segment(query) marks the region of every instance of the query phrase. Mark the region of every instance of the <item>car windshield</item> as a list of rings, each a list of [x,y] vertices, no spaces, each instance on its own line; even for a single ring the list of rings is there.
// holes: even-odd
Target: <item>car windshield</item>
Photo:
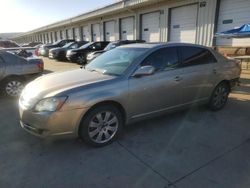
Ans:
[[[110,43],[105,47],[104,51],[108,51],[117,47],[117,43]]]
[[[94,43],[92,42],[85,44],[80,47],[82,49],[88,47]]]
[[[109,51],[99,56],[86,66],[86,69],[90,71],[94,71],[99,72],[103,74],[119,76],[123,74],[129,66],[132,63],[148,49],[142,48],[118,48]]]
[[[66,44],[62,47],[64,48],[67,48],[74,44],[76,42],[71,42]]]
[[[59,40],[55,42],[54,41],[53,45],[57,45],[62,41],[60,40]]]

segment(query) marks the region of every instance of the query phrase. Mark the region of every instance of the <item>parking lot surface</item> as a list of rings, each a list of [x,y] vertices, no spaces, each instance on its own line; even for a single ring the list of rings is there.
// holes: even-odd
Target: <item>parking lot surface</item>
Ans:
[[[106,188],[119,187],[132,188],[136,187],[151,188],[166,188],[170,187],[187,188],[249,188],[250,184],[250,117],[249,113],[250,105],[250,71],[243,71],[241,77],[241,86],[236,88],[230,96],[228,103],[222,111],[212,112],[203,106],[159,117],[131,125],[125,128],[124,134],[114,143],[102,148],[93,148],[87,145],[79,139],[41,139],[28,134],[19,126],[18,107],[18,101],[2,97],[0,99],[0,173],[0,187],[23,187],[27,188],[52,187],[76,187]],[[46,73],[76,69],[80,67],[76,64],[56,62],[44,58]]]

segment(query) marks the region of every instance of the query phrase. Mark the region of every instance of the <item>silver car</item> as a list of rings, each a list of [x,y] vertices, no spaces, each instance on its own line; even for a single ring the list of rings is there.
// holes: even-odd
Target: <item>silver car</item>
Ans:
[[[123,46],[107,52],[98,57],[83,69],[47,75],[39,78],[27,85],[23,91],[19,101],[21,126],[29,132],[40,137],[55,136],[79,136],[88,143],[97,146],[101,146],[111,143],[120,133],[124,125],[140,120],[164,113],[175,111],[179,109],[187,108],[195,104],[206,104],[213,110],[220,110],[226,103],[232,87],[236,85],[240,76],[241,69],[238,63],[232,60],[226,58],[209,48],[203,46],[188,44],[177,44],[165,43],[163,44],[136,44]]]
[[[11,97],[15,97],[19,96],[26,83],[32,79],[34,79],[42,74],[44,68],[44,64],[42,59],[34,57],[25,58],[20,56],[21,54],[18,55],[3,51],[0,50],[0,91],[6,95]]]

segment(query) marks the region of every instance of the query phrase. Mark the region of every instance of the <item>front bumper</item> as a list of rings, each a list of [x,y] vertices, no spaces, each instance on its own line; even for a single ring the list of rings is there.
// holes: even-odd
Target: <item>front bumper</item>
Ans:
[[[231,80],[230,81],[230,87],[232,88],[236,86],[240,86],[240,78],[236,78]]]
[[[20,121],[21,127],[28,132],[36,136],[41,137],[46,137],[61,136],[59,137],[66,136],[64,137],[72,136],[77,137],[78,135],[78,131],[79,125],[81,121],[82,116],[86,113],[87,109],[78,109],[66,111],[46,112],[41,112],[37,113],[30,110],[23,110],[22,107],[19,107]]]

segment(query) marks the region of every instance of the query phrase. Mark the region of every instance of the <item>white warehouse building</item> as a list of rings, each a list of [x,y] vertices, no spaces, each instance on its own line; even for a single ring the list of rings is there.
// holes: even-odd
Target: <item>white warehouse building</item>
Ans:
[[[34,41],[40,41],[44,43],[54,42],[60,39],[72,38],[77,40],[94,41],[100,41],[104,40],[108,41],[141,39],[150,42],[184,42],[200,44],[208,46],[220,46],[243,47],[250,46],[250,39],[214,39],[214,33],[238,27],[246,23],[250,23],[250,0],[124,0],[93,11],[36,29],[22,34],[13,38],[16,42],[23,43]]]

